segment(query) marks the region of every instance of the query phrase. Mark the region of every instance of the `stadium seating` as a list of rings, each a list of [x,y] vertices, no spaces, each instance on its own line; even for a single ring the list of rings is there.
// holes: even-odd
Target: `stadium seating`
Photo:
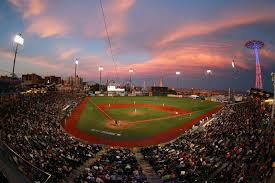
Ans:
[[[3,183],[9,183],[8,179],[6,177],[3,172],[0,172],[0,182]]]
[[[119,182],[128,183],[132,182],[141,183],[146,183],[147,181],[145,176],[142,172],[141,168],[138,163],[133,153],[128,149],[111,149],[105,154],[97,161],[84,171],[82,175],[76,181],[76,183],[89,182]]]
[[[184,132],[176,141],[156,146],[141,148],[141,152],[145,159],[164,182],[252,182],[262,182],[271,176],[273,127],[270,123],[270,108],[262,108],[251,100],[240,104],[225,106],[210,124]],[[26,161],[38,168],[52,175],[51,182],[62,182],[73,170],[82,165],[87,160],[93,158],[103,147],[99,145],[91,145],[81,142],[65,133],[60,127],[60,123],[66,116],[84,97],[55,92],[53,93],[19,96],[2,101],[0,105],[0,129],[1,141],[10,147],[13,151],[17,153]],[[83,182],[137,182],[144,183],[148,181],[134,153],[130,149],[116,148],[111,148],[98,159],[87,167],[74,181],[78,183]],[[45,180],[39,175],[26,168],[27,176],[32,182]],[[62,109],[68,105],[72,106],[66,112]]]
[[[272,134],[270,130],[270,120],[268,116],[269,108],[263,112],[259,112],[259,107],[252,102],[242,103],[242,104],[227,106],[222,110],[218,118],[209,125],[204,128],[193,131],[186,132],[177,140],[162,146],[155,146],[141,149],[141,151],[154,169],[164,181],[187,182],[250,182],[254,181],[259,182],[263,181],[272,172],[271,165],[272,161],[271,157],[272,149]]]
[[[84,144],[65,134],[61,128],[60,130],[60,122],[66,115],[61,109],[68,104],[76,106],[83,97],[75,97],[71,95],[67,95],[58,93],[47,94],[26,96],[20,96],[12,101],[1,106],[1,117],[0,122],[2,131],[1,138],[11,148],[29,162],[35,166],[53,175],[53,181],[58,181],[69,175],[71,170],[82,164],[85,160],[89,158],[99,151],[101,147],[97,145],[90,145]],[[32,181],[40,180],[40,177],[32,177]]]

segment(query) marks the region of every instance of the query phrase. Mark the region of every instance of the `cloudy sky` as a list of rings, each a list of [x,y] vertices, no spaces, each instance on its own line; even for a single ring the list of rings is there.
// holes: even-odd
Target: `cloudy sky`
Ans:
[[[246,90],[255,85],[255,58],[252,51],[244,47],[245,42],[252,39],[262,40],[266,46],[260,50],[260,57],[264,88],[268,90],[272,89],[270,74],[275,68],[275,0],[262,1],[256,0],[233,0],[229,1],[213,0],[209,1],[201,0],[102,0],[115,63],[112,59],[107,39],[99,0],[0,0],[0,74],[6,74],[12,70],[12,66],[14,47],[13,38],[15,34],[22,33],[25,40],[24,46],[20,47],[15,70],[17,74],[28,73],[37,73],[41,75],[55,75],[66,77],[74,74],[74,59],[79,58],[78,74],[88,81],[99,81],[98,66],[104,66],[103,80],[114,79],[123,82],[129,79],[128,68],[134,68],[133,81],[141,86],[145,79],[149,85],[154,81],[159,82],[159,78],[163,76],[166,85],[172,87],[176,85],[176,71],[180,71],[180,86],[188,88],[215,88],[224,89],[230,87],[236,89]],[[213,71],[212,77],[206,77],[204,73],[208,68]],[[238,69],[233,71],[231,65],[233,58]]]

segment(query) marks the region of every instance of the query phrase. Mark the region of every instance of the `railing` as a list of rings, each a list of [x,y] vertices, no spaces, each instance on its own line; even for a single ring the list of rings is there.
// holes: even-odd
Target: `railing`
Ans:
[[[29,180],[32,182],[36,182],[47,183],[49,182],[51,178],[51,174],[48,173],[44,171],[33,165],[23,158],[9,147],[8,145],[3,142],[0,143],[0,145],[4,148],[1,148],[5,157],[4,158],[6,159],[18,170]]]

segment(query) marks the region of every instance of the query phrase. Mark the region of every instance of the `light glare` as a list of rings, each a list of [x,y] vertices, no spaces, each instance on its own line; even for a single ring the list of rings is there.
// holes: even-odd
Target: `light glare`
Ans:
[[[24,44],[24,40],[20,35],[16,35],[14,38],[14,42],[18,44],[23,45]]]
[[[101,65],[98,69],[99,71],[103,71],[103,67]]]
[[[232,63],[232,67],[235,68],[235,65],[233,60]]]

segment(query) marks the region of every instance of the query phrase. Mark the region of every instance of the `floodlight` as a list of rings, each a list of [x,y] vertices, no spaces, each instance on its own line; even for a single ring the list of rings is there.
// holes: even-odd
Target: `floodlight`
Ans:
[[[133,73],[135,71],[132,69],[133,68],[129,69],[129,73]]]
[[[235,64],[233,59],[232,64],[232,68],[235,68]]]
[[[78,65],[79,63],[78,59],[77,61],[76,59],[75,64]]]
[[[23,45],[24,44],[24,40],[20,35],[16,35],[14,38],[14,42],[18,44]]]
[[[21,34],[17,35],[15,35],[14,39],[14,43],[16,43],[16,47],[15,52],[13,64],[12,76],[14,79],[15,75],[14,73],[16,58],[18,50],[18,46],[21,45],[25,44],[24,43],[24,40],[21,36]]]
[[[98,71],[102,71],[103,69],[102,65],[101,67],[100,65],[98,68]]]
[[[182,73],[177,71],[176,74],[176,75],[180,75]]]
[[[206,72],[207,74],[211,74],[213,72],[211,70],[207,70]]]

